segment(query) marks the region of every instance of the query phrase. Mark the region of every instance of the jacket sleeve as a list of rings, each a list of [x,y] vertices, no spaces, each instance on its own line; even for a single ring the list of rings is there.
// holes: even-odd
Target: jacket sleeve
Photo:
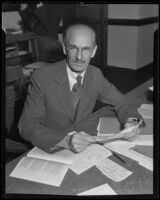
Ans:
[[[100,89],[99,100],[113,107],[113,111],[114,110],[121,125],[125,123],[128,118],[131,117],[139,119],[140,119],[143,117],[138,113],[137,109],[140,105],[137,99],[130,99],[126,97],[111,83],[102,75],[101,76],[101,84]]]
[[[73,131],[72,127],[69,129],[62,132],[58,132],[55,130],[49,128],[44,125],[45,107],[45,90],[43,86],[43,82],[37,74],[39,73],[33,73],[31,78],[31,82],[28,88],[28,93],[24,106],[18,125],[19,130],[21,137],[28,141],[32,143],[33,146],[36,146],[40,148],[49,153],[51,153],[50,149],[55,145],[61,141],[63,139],[67,132]]]

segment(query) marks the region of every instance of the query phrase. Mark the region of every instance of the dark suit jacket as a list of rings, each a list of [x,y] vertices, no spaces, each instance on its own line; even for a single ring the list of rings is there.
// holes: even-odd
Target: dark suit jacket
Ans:
[[[60,21],[62,17],[62,5],[60,4],[46,4],[38,8],[36,8],[36,4],[29,4],[27,8],[25,10],[19,11],[20,14],[22,19],[22,23],[25,29],[27,29],[31,30],[37,34],[38,35],[48,36],[52,38],[58,39],[58,32]]]
[[[57,63],[52,64],[46,67],[38,69],[34,72],[31,78],[31,83],[28,89],[28,94],[21,117],[19,123],[19,128],[21,136],[25,139],[29,141],[34,145],[39,147],[48,152],[50,147],[52,147],[63,138],[66,133],[75,129],[76,131],[78,123],[83,122],[86,124],[87,120],[91,121],[94,119],[90,117],[97,99],[107,104],[112,106],[115,111],[120,122],[123,124],[128,117],[135,117],[140,118],[140,116],[135,108],[131,105],[127,105],[126,101],[123,96],[103,75],[99,69],[93,66],[89,65],[87,69],[85,74],[82,92],[82,97],[80,101],[77,113],[75,120],[74,119],[74,111],[72,107],[71,95],[70,94],[69,82],[66,69],[66,63],[64,60]]]

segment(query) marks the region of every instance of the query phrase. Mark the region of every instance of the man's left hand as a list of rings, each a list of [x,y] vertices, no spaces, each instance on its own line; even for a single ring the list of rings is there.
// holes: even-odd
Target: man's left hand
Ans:
[[[133,118],[129,118],[124,125],[124,128],[128,128],[131,127],[136,126],[125,138],[126,140],[131,141],[135,140],[138,135],[139,135],[140,131],[141,124],[137,126],[136,125],[140,122],[138,121]],[[143,120],[142,122],[144,123]],[[143,125],[144,127],[144,124]]]

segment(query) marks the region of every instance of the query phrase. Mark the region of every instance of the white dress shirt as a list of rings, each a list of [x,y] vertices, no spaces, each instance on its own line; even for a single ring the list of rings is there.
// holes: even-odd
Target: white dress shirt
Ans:
[[[69,67],[67,64],[66,69],[67,67],[67,71],[69,82],[71,92],[74,85],[77,81],[76,79],[78,75],[79,77],[79,75],[83,78],[81,80],[81,84],[83,84],[84,78],[84,77],[86,70],[81,73],[81,74],[77,74],[77,73],[72,71]]]

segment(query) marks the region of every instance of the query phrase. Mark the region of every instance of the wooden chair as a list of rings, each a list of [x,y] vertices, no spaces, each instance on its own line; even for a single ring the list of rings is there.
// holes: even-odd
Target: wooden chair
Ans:
[[[5,132],[6,136],[5,141],[5,151],[8,152],[16,154],[21,154],[29,150],[25,143],[17,141],[16,141],[18,137],[16,139],[15,135],[15,131],[13,130],[13,126],[15,122],[15,113],[17,112],[15,109],[15,103],[20,97],[21,99],[21,87],[23,80],[22,67],[20,66],[14,66],[10,67],[6,67],[6,82],[5,101]]]

